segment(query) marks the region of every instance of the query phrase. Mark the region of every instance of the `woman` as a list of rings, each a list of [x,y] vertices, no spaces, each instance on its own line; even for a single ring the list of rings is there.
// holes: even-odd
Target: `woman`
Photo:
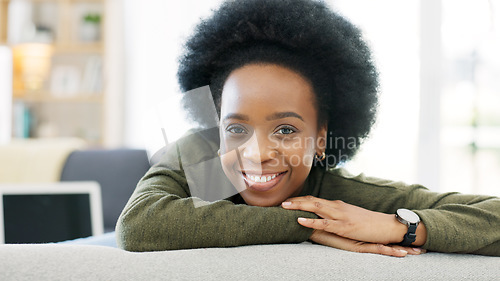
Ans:
[[[354,155],[363,139],[367,137],[375,118],[377,99],[377,73],[372,63],[370,53],[358,30],[320,2],[304,0],[246,0],[225,2],[211,17],[200,24],[186,45],[186,52],[181,60],[178,76],[181,88],[185,91],[209,85],[219,118],[218,132],[208,129],[192,133],[167,149],[161,161],[144,176],[122,213],[117,224],[118,245],[126,250],[145,251],[205,247],[219,247],[269,243],[296,243],[308,240],[341,249],[403,257],[409,254],[420,254],[427,250],[500,255],[500,200],[496,197],[465,195],[455,193],[439,194],[431,192],[419,185],[409,185],[362,176],[353,176],[336,166]],[[210,203],[198,194],[208,194],[227,185],[239,192],[235,195],[217,198]],[[186,102],[193,118],[203,127],[207,120],[200,115],[208,105],[203,103]]]

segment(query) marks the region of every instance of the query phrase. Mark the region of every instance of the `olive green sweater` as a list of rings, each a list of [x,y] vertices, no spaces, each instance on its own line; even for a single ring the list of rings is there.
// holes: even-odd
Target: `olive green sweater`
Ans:
[[[193,134],[169,146],[159,163],[151,168],[141,180],[118,220],[116,228],[118,246],[126,250],[133,251],[154,251],[208,247],[226,247],[255,244],[294,243],[306,241],[313,231],[296,223],[298,217],[317,218],[315,214],[302,211],[286,210],[280,207],[260,207],[246,205],[239,195],[209,203],[192,196],[184,170],[187,165],[217,159],[217,152],[216,132],[212,131],[207,134]],[[432,192],[419,185],[409,185],[402,183],[367,177],[363,175],[354,176],[342,169],[328,169],[313,167],[301,193],[331,200],[339,200],[371,210],[391,214],[399,208],[407,208],[416,212],[426,226],[428,234],[424,248],[433,251],[471,253],[500,256],[500,199],[495,197],[450,193],[440,194]],[[215,161],[213,165],[214,173],[221,174],[220,161]]]

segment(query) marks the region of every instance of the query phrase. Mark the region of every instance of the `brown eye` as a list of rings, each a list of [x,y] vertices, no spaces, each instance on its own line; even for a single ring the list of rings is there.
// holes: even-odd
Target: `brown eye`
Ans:
[[[232,134],[247,134],[247,131],[243,128],[240,126],[230,126],[225,130],[228,132]]]
[[[278,134],[285,135],[289,135],[295,133],[297,130],[295,128],[288,126],[283,127],[279,128],[276,132]]]

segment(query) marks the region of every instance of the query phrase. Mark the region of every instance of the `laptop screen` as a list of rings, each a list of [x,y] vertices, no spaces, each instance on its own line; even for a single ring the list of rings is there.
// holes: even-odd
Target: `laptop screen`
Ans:
[[[3,216],[0,220],[3,224],[3,243],[39,243],[56,242],[91,236],[102,233],[102,211],[100,211],[100,194],[96,194],[99,189],[97,183],[83,183],[62,183],[41,185],[30,187],[26,185],[18,186],[11,186],[7,189],[0,186],[0,196]]]

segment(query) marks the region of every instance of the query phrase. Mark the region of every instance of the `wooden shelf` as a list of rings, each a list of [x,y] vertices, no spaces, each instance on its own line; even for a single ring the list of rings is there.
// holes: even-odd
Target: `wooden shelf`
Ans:
[[[73,94],[70,96],[57,96],[53,95],[49,92],[41,91],[31,91],[23,92],[15,91],[13,97],[14,101],[32,102],[39,103],[45,102],[56,103],[103,103],[104,99],[102,93],[81,93]]]
[[[99,53],[99,54],[104,52],[104,47],[102,43],[80,43],[64,44],[60,44],[56,43],[54,46],[54,52],[59,53],[78,53],[82,54],[93,53]]]
[[[4,0],[0,0],[0,44],[5,44],[7,41],[7,24],[8,8],[9,2]]]
[[[55,46],[53,47],[54,53],[60,53],[83,54],[103,54],[105,49],[103,43],[82,43],[76,42],[78,43],[65,44],[57,43],[51,45]],[[0,45],[9,45],[5,40],[0,40]],[[11,45],[12,47],[16,45]]]
[[[55,2],[64,3],[62,2],[71,3],[77,3],[81,2],[88,3],[104,3],[105,0],[29,0],[30,2],[39,3],[46,3]],[[8,2],[13,0],[0,0],[0,2]]]
[[[13,83],[12,101],[17,114],[13,114],[13,127],[28,127],[28,131],[36,137],[43,137],[44,130],[40,129],[42,123],[55,126],[60,134],[66,136],[73,135],[84,138],[91,143],[102,146],[107,138],[107,117],[108,95],[102,86],[106,84],[103,64],[106,59],[106,38],[105,29],[107,0],[29,0],[37,10],[47,12],[42,22],[35,22],[40,19],[33,15],[33,23],[45,26],[49,31],[50,36],[40,37],[54,40],[51,44],[53,48],[50,66],[41,90],[22,90],[24,85]],[[80,24],[80,18],[87,13],[99,13],[102,17],[98,35],[94,37],[87,34]],[[9,21],[7,20],[9,3],[13,0],[0,0],[0,44],[6,44],[14,49],[15,45],[8,43],[7,33]],[[13,75],[14,81],[22,82],[22,64],[19,59]],[[72,83],[71,89],[80,89],[87,92],[80,92],[64,95],[57,93],[67,88],[65,83]],[[31,137],[30,134],[18,137]],[[40,38],[33,37],[33,42]],[[94,39],[98,41],[84,41]],[[30,40],[29,38],[18,42]],[[76,81],[77,74],[80,78]],[[36,120],[31,124],[30,120]],[[78,83],[82,85],[72,85]]]

